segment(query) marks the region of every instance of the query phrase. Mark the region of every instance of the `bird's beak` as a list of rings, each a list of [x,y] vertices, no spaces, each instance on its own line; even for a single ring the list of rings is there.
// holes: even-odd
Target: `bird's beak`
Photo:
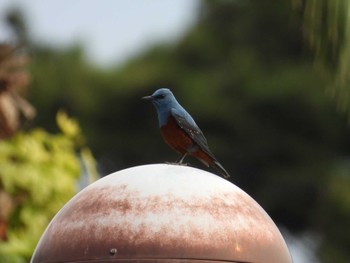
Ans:
[[[151,96],[145,96],[140,99],[144,100],[151,100],[154,98]]]

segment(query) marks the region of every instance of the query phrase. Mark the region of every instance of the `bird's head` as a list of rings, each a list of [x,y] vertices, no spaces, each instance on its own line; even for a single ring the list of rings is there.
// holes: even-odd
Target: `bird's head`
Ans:
[[[151,100],[154,105],[157,109],[158,110],[162,110],[172,106],[172,104],[176,102],[176,100],[173,94],[169,89],[165,88],[162,88],[157,90],[150,96],[146,96],[141,99],[150,100]]]

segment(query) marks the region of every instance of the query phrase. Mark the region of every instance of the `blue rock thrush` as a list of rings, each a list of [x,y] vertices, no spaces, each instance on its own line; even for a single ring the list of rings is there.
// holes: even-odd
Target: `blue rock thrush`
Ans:
[[[161,134],[165,142],[173,149],[181,154],[180,158],[178,159],[177,163],[181,164],[187,155],[193,156],[195,157],[207,166],[210,166],[218,170],[223,177],[227,178],[231,176],[228,173],[218,161],[210,150],[206,139],[202,132],[190,115],[177,101],[170,89],[162,88],[157,90],[150,96],[143,97],[143,99],[151,100],[157,111]]]

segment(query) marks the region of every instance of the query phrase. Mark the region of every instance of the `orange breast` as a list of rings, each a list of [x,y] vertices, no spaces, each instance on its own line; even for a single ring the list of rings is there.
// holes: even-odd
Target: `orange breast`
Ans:
[[[186,153],[188,148],[192,147],[194,143],[190,137],[187,134],[177,123],[174,117],[170,116],[166,125],[164,125],[160,128],[161,132],[161,134],[165,142],[172,148],[178,152],[182,153]]]

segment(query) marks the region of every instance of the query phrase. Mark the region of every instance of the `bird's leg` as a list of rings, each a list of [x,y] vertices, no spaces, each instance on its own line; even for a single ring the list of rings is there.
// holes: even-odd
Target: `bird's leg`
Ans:
[[[184,153],[181,155],[180,156],[177,160],[176,163],[180,164],[184,164],[183,163],[184,158],[187,156],[187,153]]]
[[[187,156],[187,153],[183,153],[185,154],[181,154],[180,157],[175,161],[177,162],[165,162],[168,164],[177,165],[181,165],[185,166],[189,165],[187,163],[183,163],[184,158]]]

